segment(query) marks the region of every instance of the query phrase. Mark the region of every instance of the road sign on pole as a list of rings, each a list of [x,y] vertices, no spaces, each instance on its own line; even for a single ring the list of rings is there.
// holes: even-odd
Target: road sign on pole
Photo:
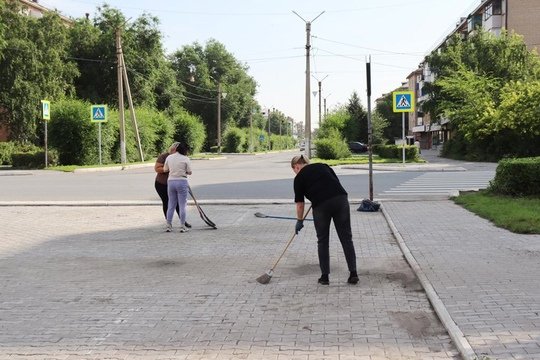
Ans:
[[[393,112],[402,112],[402,152],[403,164],[405,164],[405,145],[406,141],[405,136],[405,112],[414,112],[415,103],[414,102],[414,91],[396,91],[392,93],[393,103]]]
[[[42,119],[45,120],[44,123],[44,136],[45,158],[45,168],[49,167],[48,166],[48,135],[47,122],[51,119],[50,112],[50,101],[46,100],[41,100],[42,110]]]
[[[50,101],[45,100],[41,100],[42,108],[42,119],[45,120],[49,120],[51,119],[50,114]]]
[[[394,91],[393,94],[393,112],[414,112],[414,91]]]
[[[107,105],[92,105],[91,108],[91,122],[95,122],[102,123],[107,122]]]
[[[102,136],[101,135],[101,123],[103,123],[107,122],[107,105],[92,105],[91,108],[91,122],[99,123],[98,124],[98,141],[99,163],[101,166],[102,162],[101,141]]]

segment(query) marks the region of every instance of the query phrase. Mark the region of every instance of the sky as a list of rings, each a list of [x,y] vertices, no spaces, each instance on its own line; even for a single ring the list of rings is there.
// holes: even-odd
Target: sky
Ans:
[[[40,5],[58,10],[61,14],[75,18],[84,17],[87,12],[93,19],[97,7],[105,3],[120,10],[129,18],[135,19],[143,13],[148,13],[159,18],[165,50],[169,53],[195,42],[203,44],[210,39],[217,39],[242,63],[248,66],[248,72],[258,83],[256,99],[264,109],[275,109],[303,124],[305,119],[306,67],[306,21],[311,22],[311,125],[317,129],[319,120],[319,101],[318,82],[322,85],[322,99],[326,98],[328,111],[347,103],[353,92],[357,92],[363,106],[367,108],[366,61],[371,58],[372,106],[376,98],[397,88],[418,65],[454,28],[459,19],[480,4],[480,0],[307,0],[199,0],[195,1],[167,0],[110,0],[106,1],[78,0],[39,0]]]

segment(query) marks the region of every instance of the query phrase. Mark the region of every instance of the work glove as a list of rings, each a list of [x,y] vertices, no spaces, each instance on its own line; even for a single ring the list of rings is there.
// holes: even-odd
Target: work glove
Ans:
[[[298,234],[303,227],[304,227],[303,222],[303,220],[297,220],[295,227],[295,234]]]

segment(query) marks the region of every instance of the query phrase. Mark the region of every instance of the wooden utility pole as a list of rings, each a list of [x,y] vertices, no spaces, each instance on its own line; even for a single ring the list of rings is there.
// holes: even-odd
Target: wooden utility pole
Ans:
[[[118,69],[117,73],[118,89],[118,105],[119,111],[120,133],[120,147],[121,163],[123,164],[127,163],[125,133],[125,124],[124,101],[124,84],[126,89],[130,111],[131,117],[136,135],[137,139],[137,144],[141,161],[144,161],[144,157],[141,144],[132,98],[122,48],[121,41],[121,30],[118,28],[116,32],[116,41],[117,57]]]
[[[118,28],[116,31],[116,39],[117,61],[117,72],[118,94],[119,123],[120,141],[120,149],[121,163],[126,165],[126,155],[125,132],[125,121],[124,110],[123,87],[122,77],[123,71],[122,51],[121,42],[121,30]]]
[[[132,121],[136,135],[138,148],[141,161],[144,161],[144,157],[141,144],[139,131],[133,104],[130,88],[129,82],[127,74],[127,67],[126,69],[123,53],[121,55],[123,72],[123,76],[125,84],[126,93],[127,93],[128,100],[130,111]]]

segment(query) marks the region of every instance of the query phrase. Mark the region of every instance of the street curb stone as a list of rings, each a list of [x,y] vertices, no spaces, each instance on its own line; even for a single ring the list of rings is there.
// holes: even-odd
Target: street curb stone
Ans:
[[[432,285],[407,246],[403,238],[397,229],[390,215],[384,210],[384,203],[381,207],[384,216],[406,260],[409,264],[425,291],[428,298],[441,322],[446,329],[464,360],[471,360],[478,359],[470,344],[449,313],[447,309]]]

